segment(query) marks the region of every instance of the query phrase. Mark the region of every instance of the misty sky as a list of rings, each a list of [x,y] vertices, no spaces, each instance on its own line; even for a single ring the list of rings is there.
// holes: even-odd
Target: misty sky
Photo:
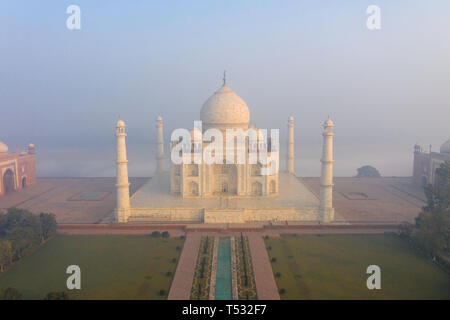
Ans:
[[[354,176],[357,167],[367,164],[377,167],[383,175],[411,175],[413,146],[417,141],[425,147],[432,143],[435,152],[450,136],[450,5],[449,0],[433,1],[410,0],[382,1],[299,1],[245,1],[38,1],[9,0],[0,2],[0,140],[9,145],[11,151],[32,142],[36,144],[38,176],[114,176],[115,141],[114,124],[120,114],[128,126],[129,175],[151,176],[154,165],[155,119],[159,114],[164,118],[166,142],[174,128],[190,128],[199,115],[202,104],[221,85],[223,69],[227,69],[228,83],[249,105],[252,123],[261,128],[280,128],[284,148],[287,117],[292,113],[296,122],[296,170],[299,175],[318,176],[320,171],[321,125],[329,113],[336,124],[335,149],[335,176]],[[372,4],[381,6],[381,31],[369,31],[366,26],[366,7]],[[81,31],[71,31],[66,28],[66,9],[71,3],[81,7]]]

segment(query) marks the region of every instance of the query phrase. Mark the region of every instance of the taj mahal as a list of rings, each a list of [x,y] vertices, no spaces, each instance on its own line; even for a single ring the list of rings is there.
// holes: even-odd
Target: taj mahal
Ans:
[[[194,126],[191,130],[179,129],[172,133],[169,145],[170,156],[168,161],[165,151],[163,119],[160,115],[156,120],[157,146],[156,171],[152,178],[130,197],[126,145],[127,133],[125,123],[121,118],[116,124],[117,156],[117,171],[116,176],[117,202],[114,217],[117,223],[134,222],[165,223],[169,222],[190,223],[236,223],[290,221],[332,222],[334,218],[334,210],[332,202],[333,176],[333,123],[329,117],[323,124],[323,148],[321,161],[320,195],[316,197],[294,173],[294,118],[289,115],[287,123],[288,134],[286,164],[286,170],[279,171],[279,151],[278,134],[267,134],[265,130],[259,129],[250,123],[250,111],[245,101],[227,85],[225,75],[222,86],[203,104],[200,113],[200,121],[194,121]]]

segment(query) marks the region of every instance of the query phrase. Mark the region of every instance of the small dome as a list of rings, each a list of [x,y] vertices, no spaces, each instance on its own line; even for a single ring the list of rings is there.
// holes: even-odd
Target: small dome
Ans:
[[[163,120],[161,116],[158,116],[157,119],[157,121],[162,121]]]
[[[116,124],[116,127],[125,127],[125,122],[121,119],[119,119]]]
[[[219,125],[219,126],[230,125],[230,127],[241,126],[247,127],[250,119],[250,113],[247,104],[231,89],[225,85],[218,90],[203,104],[200,115],[202,122],[210,126]]]
[[[292,115],[287,119],[290,121],[294,121],[294,117]]]
[[[2,142],[0,140],[0,153],[8,153],[8,146]]]
[[[450,139],[448,140],[444,143],[441,145],[440,149],[440,153],[445,153],[450,154]]]

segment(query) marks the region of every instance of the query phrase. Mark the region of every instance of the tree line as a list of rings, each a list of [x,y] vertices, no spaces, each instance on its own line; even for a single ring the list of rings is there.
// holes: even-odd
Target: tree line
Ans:
[[[440,256],[450,254],[450,161],[445,161],[436,171],[436,180],[434,185],[428,184],[424,189],[427,200],[427,204],[423,207],[421,212],[415,220],[415,225],[404,225],[401,234],[407,238],[417,247],[434,259],[440,259]],[[440,261],[447,265],[449,264],[444,261]]]
[[[41,213],[38,215],[33,214],[28,210],[16,208],[8,208],[5,214],[0,214],[0,273],[5,271],[11,264],[21,259],[26,253],[31,251],[42,244],[47,240],[56,234],[57,224],[54,214],[46,213]]]

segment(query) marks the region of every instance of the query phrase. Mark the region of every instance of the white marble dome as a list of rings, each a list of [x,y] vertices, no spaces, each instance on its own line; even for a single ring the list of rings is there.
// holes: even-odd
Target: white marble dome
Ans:
[[[0,140],[0,153],[8,153],[8,146],[2,142]]]
[[[450,154],[450,139],[448,140],[444,143],[441,145],[440,149],[440,153],[446,153]]]
[[[231,127],[242,126],[247,127],[250,119],[250,113],[247,104],[231,89],[228,86],[224,85],[211,96],[203,105],[201,110],[200,117],[203,123],[209,126],[217,125],[222,127],[227,125]]]

